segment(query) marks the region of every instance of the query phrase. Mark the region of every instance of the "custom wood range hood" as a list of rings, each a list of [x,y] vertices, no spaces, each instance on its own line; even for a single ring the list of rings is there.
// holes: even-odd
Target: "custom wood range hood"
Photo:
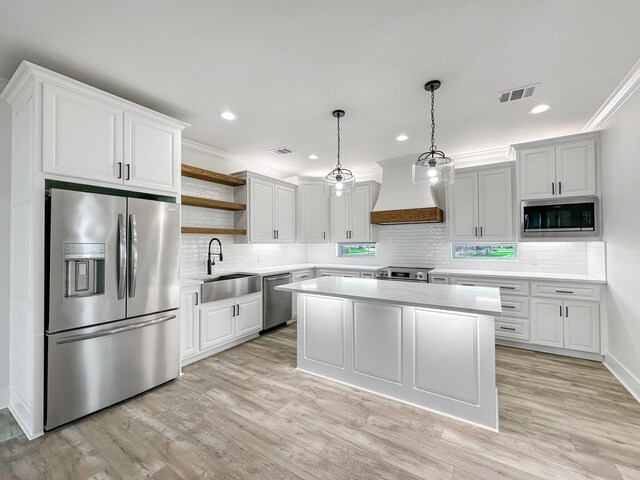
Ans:
[[[445,196],[444,187],[432,188],[425,184],[412,184],[412,166],[415,161],[415,156],[406,157],[384,160],[377,162],[383,169],[383,178],[380,193],[370,218],[372,224],[385,225],[429,223],[442,223],[444,219],[443,207],[445,202]]]

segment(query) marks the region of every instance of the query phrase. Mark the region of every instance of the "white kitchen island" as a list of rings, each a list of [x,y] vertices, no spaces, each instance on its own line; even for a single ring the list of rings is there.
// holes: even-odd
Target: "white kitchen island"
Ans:
[[[497,288],[475,287],[336,277],[324,277],[277,287],[298,295],[297,369],[353,386],[494,430],[498,429],[497,397],[495,371],[494,317],[501,315],[500,293]]]

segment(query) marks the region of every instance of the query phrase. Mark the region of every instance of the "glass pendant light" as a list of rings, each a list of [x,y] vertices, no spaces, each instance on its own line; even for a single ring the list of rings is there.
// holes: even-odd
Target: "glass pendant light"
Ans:
[[[353,195],[355,180],[353,173],[349,170],[342,167],[340,159],[340,118],[345,117],[345,112],[342,110],[336,110],[331,113],[337,120],[337,165],[331,172],[324,177],[324,186],[325,196],[329,197],[333,196],[338,197]]]
[[[429,187],[434,187],[444,185],[451,185],[454,181],[454,161],[437,148],[435,144],[435,126],[434,103],[434,91],[441,87],[441,82],[437,80],[433,80],[426,83],[424,89],[431,92],[431,145],[430,150],[421,154],[412,169],[412,179],[414,183],[428,183]]]

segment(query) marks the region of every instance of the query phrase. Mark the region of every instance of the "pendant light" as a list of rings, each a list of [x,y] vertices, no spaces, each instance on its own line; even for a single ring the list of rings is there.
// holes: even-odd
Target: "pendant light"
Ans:
[[[345,112],[342,110],[335,110],[331,113],[337,120],[337,165],[331,172],[324,177],[324,186],[325,196],[329,197],[333,196],[338,197],[352,195],[354,188],[355,179],[351,171],[342,167],[340,159],[340,119],[345,116]]]
[[[454,181],[454,161],[437,148],[435,144],[435,135],[434,92],[441,86],[441,82],[437,80],[433,80],[426,83],[424,89],[431,92],[431,145],[430,150],[421,154],[412,169],[413,183],[428,183],[430,187],[434,187],[444,185],[451,185]]]

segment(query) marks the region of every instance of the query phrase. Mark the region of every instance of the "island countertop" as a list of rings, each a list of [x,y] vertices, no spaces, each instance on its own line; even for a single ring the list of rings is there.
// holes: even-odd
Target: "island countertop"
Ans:
[[[478,314],[499,317],[502,313],[501,301],[499,289],[495,288],[394,281],[343,277],[332,277],[328,276],[275,287],[278,290],[315,295],[322,295],[375,302]]]

